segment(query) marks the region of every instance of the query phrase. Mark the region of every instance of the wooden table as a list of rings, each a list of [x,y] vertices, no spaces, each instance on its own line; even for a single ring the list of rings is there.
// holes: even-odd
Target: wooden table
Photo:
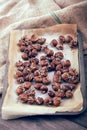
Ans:
[[[74,116],[39,116],[29,117],[12,120],[7,120],[9,121],[2,120],[0,117],[0,130],[87,130],[87,109],[85,112],[80,115]],[[85,55],[84,58],[85,64],[86,80],[86,85],[87,83],[87,55]],[[1,101],[1,97],[0,99]]]

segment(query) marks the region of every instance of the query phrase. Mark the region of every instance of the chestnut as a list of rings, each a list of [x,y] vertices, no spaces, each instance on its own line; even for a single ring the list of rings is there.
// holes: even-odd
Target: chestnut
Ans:
[[[53,100],[53,105],[57,107],[58,106],[60,105],[61,101],[61,99],[57,97],[54,97]]]
[[[46,97],[44,100],[44,105],[49,106],[53,105],[53,99],[49,97]]]
[[[38,41],[38,35],[37,34],[33,34],[31,37],[31,39],[30,39],[33,43]]]
[[[47,38],[39,38],[37,42],[42,45],[45,43],[46,39]]]
[[[44,85],[43,84],[40,88],[42,94],[43,92],[43,94],[47,93],[48,89],[48,87]]]
[[[66,97],[68,98],[72,98],[73,96],[73,94],[71,90],[67,90],[65,94]]]
[[[55,95],[55,93],[53,91],[49,90],[48,93],[48,94],[52,99]]]
[[[18,88],[17,86],[16,93],[18,95],[19,95],[23,93],[24,91],[24,90],[23,86],[19,86]]]
[[[52,88],[54,91],[58,91],[59,88],[60,90],[60,84],[55,82],[55,83],[52,84]]]
[[[42,97],[37,97],[39,98],[35,98],[37,99],[35,100],[37,105],[42,105],[44,101]]]
[[[52,44],[50,45],[55,47],[56,47],[56,46],[58,43],[59,42],[55,39],[53,39],[50,44]]]

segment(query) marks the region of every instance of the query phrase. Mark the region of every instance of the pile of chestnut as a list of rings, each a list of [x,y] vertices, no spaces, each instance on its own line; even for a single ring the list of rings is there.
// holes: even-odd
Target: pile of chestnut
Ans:
[[[29,39],[26,35],[23,37],[22,37],[17,44],[22,55],[21,56],[22,60],[20,60],[17,62],[16,63],[17,70],[15,76],[17,83],[19,84],[16,90],[16,94],[18,95],[18,101],[23,102],[21,103],[34,104],[41,105],[43,104],[47,106],[60,106],[62,99],[66,99],[74,97],[73,96],[73,91],[77,86],[77,85],[79,82],[79,73],[73,68],[71,68],[71,64],[70,60],[66,60],[64,59],[64,55],[62,51],[59,51],[62,50],[63,48],[63,44],[67,44],[72,48],[77,47],[78,43],[77,42],[73,40],[72,36],[68,35],[65,37],[61,35],[58,39],[54,39],[50,42],[50,46],[55,47],[58,49],[58,52],[55,53],[54,51],[48,48],[49,47],[45,45],[46,41],[46,38],[39,38],[37,34],[33,34]],[[45,98],[35,96],[37,91],[42,95],[42,94],[46,94]],[[51,81],[49,74],[49,73],[53,71],[54,73]],[[40,59],[37,58],[37,55],[41,52],[42,52],[45,54],[40,56]]]

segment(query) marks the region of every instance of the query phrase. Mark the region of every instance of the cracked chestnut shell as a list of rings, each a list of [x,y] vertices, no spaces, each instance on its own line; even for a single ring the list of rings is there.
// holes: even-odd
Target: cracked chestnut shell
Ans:
[[[49,97],[46,97],[44,100],[44,105],[49,106],[53,105],[53,99]]]
[[[37,42],[38,40],[38,35],[36,34],[34,34],[32,35],[30,40],[33,42]]]
[[[71,90],[67,90],[65,94],[66,97],[68,98],[72,98],[73,96],[73,94]]]
[[[58,43],[59,42],[55,39],[53,39],[50,44],[52,44],[50,45],[55,47],[56,47],[56,46]]]
[[[54,97],[53,100],[53,105],[57,107],[58,106],[60,106],[61,100],[60,98],[56,97]]]
[[[36,100],[36,104],[38,105],[42,105],[44,101],[42,97],[37,97]]]
[[[19,95],[23,93],[24,91],[24,90],[23,86],[19,86],[18,88],[17,86],[16,93],[18,95]]]

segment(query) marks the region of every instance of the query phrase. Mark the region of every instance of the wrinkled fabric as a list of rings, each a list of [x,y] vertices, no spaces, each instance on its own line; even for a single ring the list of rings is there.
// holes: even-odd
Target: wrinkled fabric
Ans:
[[[83,39],[84,53],[87,53],[87,37],[86,33],[87,29],[87,1],[85,0],[63,0],[7,0],[0,0],[0,86],[2,89],[3,83],[4,73],[6,62],[8,50],[9,40],[10,35],[10,31],[14,29],[29,29],[33,28],[46,27],[58,24],[52,16],[51,13],[54,12],[60,19],[62,23],[77,23],[78,27],[79,30],[81,31],[83,35]]]

